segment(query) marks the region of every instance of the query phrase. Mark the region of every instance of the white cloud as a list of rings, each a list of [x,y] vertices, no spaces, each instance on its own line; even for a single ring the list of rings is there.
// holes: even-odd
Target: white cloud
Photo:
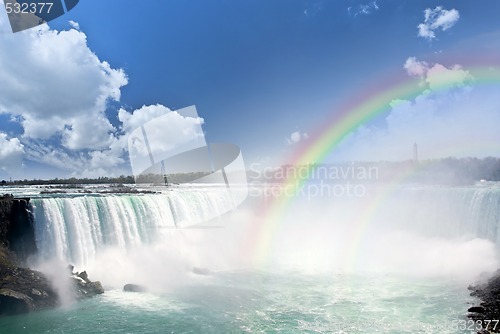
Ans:
[[[24,152],[24,147],[17,138],[8,138],[7,134],[0,132],[0,169],[8,173],[6,174],[13,175],[18,174],[22,166],[22,159]]]
[[[309,135],[306,133],[302,133],[299,131],[294,131],[289,137],[285,138],[285,141],[287,145],[291,145],[296,144],[300,142],[309,138]]]
[[[129,135],[135,130],[149,121],[167,115],[168,124],[161,123],[158,131],[168,137],[164,140],[166,145],[182,141],[185,136],[190,137],[188,122],[183,122],[184,118],[177,113],[162,105],[151,105],[142,107],[130,112],[122,108],[118,112],[118,118],[121,123],[120,134],[116,133],[114,137],[108,137],[102,138],[110,143],[105,149],[89,151],[79,151],[63,149],[56,146],[47,144],[39,140],[26,140],[27,154],[28,158],[56,168],[69,171],[73,176],[82,177],[114,176],[131,174],[128,151],[128,143]],[[75,140],[84,140],[84,138],[71,138]],[[155,145],[155,141],[151,141],[150,145]],[[203,123],[202,118],[196,121]],[[83,119],[81,124],[85,124]]]
[[[118,117],[122,125],[119,133],[115,133],[112,137],[106,136],[101,139],[109,143],[106,148],[95,150],[69,150],[57,145],[49,144],[45,140],[23,139],[26,153],[25,158],[68,172],[71,176],[82,177],[114,176],[123,175],[131,175],[131,171],[128,150],[128,140],[131,133],[142,125],[161,116],[161,121],[155,122],[152,130],[157,132],[152,133],[149,144],[156,155],[199,139],[204,139],[201,127],[203,118],[184,117],[162,105],[150,105],[128,112],[124,109],[119,110]],[[86,138],[71,137],[70,140],[81,141],[87,140]],[[79,131],[73,131],[69,134],[74,136]],[[85,119],[78,123],[85,125]],[[97,140],[96,136],[88,140]]]
[[[118,130],[110,122],[105,114],[109,100],[119,101],[122,87],[128,83],[127,75],[121,70],[112,68],[110,64],[100,60],[87,44],[87,36],[82,32],[75,30],[80,28],[76,22],[70,22],[74,29],[66,31],[55,31],[44,25],[14,34],[10,33],[10,28],[5,12],[0,11],[0,31],[6,31],[0,35],[0,61],[3,65],[0,69],[0,114],[10,115],[13,122],[17,122],[22,126],[23,132],[22,136],[8,140],[2,137],[0,141],[1,159],[0,168],[5,168],[6,161],[15,161],[18,166],[25,160],[55,167],[77,176],[89,176],[130,174],[130,168],[127,164],[125,150],[120,143]],[[12,152],[13,146],[18,149]],[[10,152],[7,159],[6,152]]]
[[[127,164],[124,151],[120,148],[114,147],[97,151],[91,151],[87,152],[83,151],[71,151],[62,149],[56,146],[36,141],[29,141],[25,144],[26,158],[30,160],[36,161],[42,164],[56,168],[59,170],[66,171],[69,175],[77,177],[90,177],[109,176],[130,175],[130,169]]]
[[[440,64],[436,64],[432,66],[423,61],[419,61],[414,57],[409,57],[404,64],[404,68],[408,74],[408,75],[421,78],[424,84],[432,90],[436,90],[441,86],[445,85],[451,82],[464,85],[473,79],[469,72],[463,70],[461,66],[455,65],[450,68],[448,68]]]
[[[74,21],[70,20],[69,23],[72,27],[73,28],[77,30],[80,30],[80,26],[79,23]]]
[[[56,135],[62,135],[62,145],[70,149],[101,149],[109,145],[109,140],[105,140],[114,130],[104,114],[109,100],[120,100],[120,87],[127,85],[127,77],[123,71],[114,69],[106,62],[101,61],[88,47],[86,34],[73,29],[59,32],[43,26],[14,34],[0,34],[0,61],[2,65],[0,72],[0,113],[9,114],[19,119],[24,129],[23,137],[30,139],[48,139]]]
[[[150,145],[156,144],[153,138],[157,138],[161,141],[156,143],[166,149],[195,139],[204,137],[201,127],[204,121],[202,118],[186,117],[180,115],[177,111],[173,111],[162,105],[158,104],[154,105],[144,106],[129,113],[123,108],[119,110],[118,117],[122,124],[122,128],[124,135],[120,137],[121,147],[126,148],[128,137],[133,131],[152,120],[156,119],[157,123],[149,123],[146,129],[152,131]]]
[[[428,83],[430,90],[436,90],[450,82],[455,82],[458,86],[463,86],[469,83],[473,78],[469,72],[465,70],[463,70],[461,66],[457,65],[447,69],[444,65],[437,64],[427,70],[426,82]]]
[[[128,83],[127,75],[121,70],[112,68],[110,64],[100,60],[87,44],[87,36],[80,31],[78,23],[70,21],[71,29],[67,31],[55,31],[45,25],[14,34],[10,33],[0,34],[0,84],[0,114],[6,114],[22,126],[24,133],[18,138],[8,139],[5,134],[0,133],[0,170],[20,166],[24,159],[65,171],[71,175],[83,177],[110,176],[130,173],[128,146],[129,135],[136,129],[154,119],[159,121],[146,125],[151,132],[150,145],[155,152],[176,149],[192,142],[205,141],[201,127],[203,119],[196,117],[186,117],[162,105],[143,106],[132,112],[120,109],[117,116],[122,126],[115,128],[105,114],[109,100],[119,101],[122,87]],[[0,20],[0,31],[9,27],[4,13]]]
[[[474,156],[481,157],[498,155],[500,144],[500,133],[497,128],[500,123],[500,98],[497,92],[498,86],[473,85],[474,81],[473,75],[459,66],[446,67],[439,64],[430,65],[410,57],[404,65],[410,75],[416,75],[422,78],[422,93],[412,100],[395,100],[391,102],[390,111],[382,126],[366,126],[359,129],[345,139],[335,158],[343,160],[404,160],[412,158],[412,148],[414,141],[418,144],[420,156],[425,159],[453,156],[459,157]]]
[[[125,134],[120,140],[122,146],[128,145],[132,167],[135,174],[139,174],[151,165],[150,156],[156,162],[188,150],[206,145],[204,135],[201,126],[204,120],[196,115],[187,116],[176,111],[172,111],[166,107],[161,105],[153,105],[149,106],[144,106],[130,113],[122,109],[119,112],[119,118],[122,123]],[[147,137],[147,144],[144,135],[145,133]],[[138,127],[145,125],[142,129]]]
[[[446,31],[456,24],[460,17],[458,10],[454,9],[448,10],[442,9],[444,8],[440,6],[438,6],[434,9],[427,8],[424,12],[424,23],[418,25],[418,36],[431,40],[436,37],[435,32],[436,30],[441,29],[442,31]]]
[[[418,61],[415,57],[409,57],[406,61],[404,65],[404,68],[410,76],[423,77],[424,77],[428,70],[428,65],[427,63],[422,61]]]
[[[130,132],[147,122],[154,119],[157,117],[173,112],[169,108],[159,104],[155,105],[144,106],[131,112],[131,113],[122,108],[119,110],[118,115],[119,120],[123,123],[122,127],[125,132]]]

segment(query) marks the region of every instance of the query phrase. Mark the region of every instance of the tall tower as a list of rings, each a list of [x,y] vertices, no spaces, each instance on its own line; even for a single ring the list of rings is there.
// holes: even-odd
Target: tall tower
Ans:
[[[413,145],[413,160],[414,162],[418,162],[418,154],[417,145],[415,142]]]

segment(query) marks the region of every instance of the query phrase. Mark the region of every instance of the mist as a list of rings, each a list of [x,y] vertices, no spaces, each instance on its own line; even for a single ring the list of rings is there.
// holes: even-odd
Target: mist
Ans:
[[[264,262],[267,269],[290,270],[298,270],[310,273],[355,274],[376,274],[395,275],[412,278],[445,279],[461,284],[470,283],[481,275],[494,272],[498,267],[498,248],[485,232],[487,223],[495,224],[496,216],[472,226],[464,226],[464,221],[470,219],[462,213],[469,208],[460,208],[459,197],[449,198],[450,194],[441,194],[425,197],[425,190],[420,190],[422,196],[411,196],[415,189],[410,189],[404,198],[401,192],[388,197],[374,209],[370,205],[372,199],[360,198],[349,201],[320,200],[315,203],[296,202],[281,223]],[[454,203],[457,207],[450,208],[446,204]],[[367,217],[367,210],[373,210]],[[461,197],[465,203],[467,197]]]
[[[126,248],[106,244],[84,263],[73,263],[77,271],[87,271],[91,279],[101,281],[106,290],[122,289],[124,285],[130,283],[143,285],[152,293],[164,293],[189,284],[209,281],[220,272],[250,270],[263,270],[277,272],[297,271],[312,274],[395,275],[410,278],[440,279],[461,284],[469,284],[485,273],[491,273],[497,269],[499,262],[493,235],[488,232],[495,223],[497,211],[491,209],[488,217],[486,208],[476,200],[474,208],[468,207],[471,196],[484,199],[484,205],[492,205],[488,198],[495,192],[486,188],[465,187],[453,188],[402,186],[388,195],[373,208],[374,201],[385,186],[369,188],[365,196],[352,198],[296,198],[278,221],[268,221],[266,203],[262,202],[263,198],[252,198],[243,206],[209,224],[202,224],[192,228],[176,229],[166,228],[156,231],[155,241],[150,243],[136,243]],[[39,267],[45,272],[50,273],[63,298],[72,292],[66,288],[66,276],[58,274],[68,269],[61,262],[48,261]],[[270,230],[274,230],[270,243],[261,257],[257,258],[263,237]],[[276,224],[274,229],[268,229],[263,223]],[[272,204],[271,199],[267,199],[267,206]]]

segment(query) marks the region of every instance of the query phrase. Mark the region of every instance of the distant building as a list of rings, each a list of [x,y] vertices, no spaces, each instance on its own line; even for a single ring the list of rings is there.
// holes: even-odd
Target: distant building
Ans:
[[[417,145],[415,142],[413,145],[413,161],[417,162],[418,160],[418,152]]]

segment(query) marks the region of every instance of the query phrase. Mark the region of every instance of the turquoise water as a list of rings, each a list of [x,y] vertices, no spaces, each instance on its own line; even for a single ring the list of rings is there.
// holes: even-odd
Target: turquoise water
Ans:
[[[140,293],[127,293],[118,289],[106,291],[104,295],[60,309],[0,319],[1,333],[258,333],[463,333],[474,333],[470,330],[460,330],[466,323],[465,313],[472,299],[463,285],[441,280],[421,279],[408,279],[386,275],[309,275],[297,272],[270,273],[246,271],[217,273],[209,276],[193,276],[189,282],[164,294]]]
[[[180,188],[161,194],[135,196],[127,195],[66,196],[54,198],[37,197],[33,199],[37,244],[45,262],[38,267],[55,279],[65,277],[67,263],[72,263],[78,271],[87,270],[92,280],[100,280],[107,291],[104,295],[57,309],[20,316],[0,318],[0,333],[205,333],[388,333],[392,334],[445,333],[476,333],[477,326],[466,318],[467,309],[477,301],[470,297],[467,288],[481,272],[494,272],[498,266],[500,196],[497,185],[455,188],[405,186],[386,199],[366,227],[358,216],[370,201],[370,197],[331,201],[327,198],[296,201],[281,221],[260,267],[267,270],[236,270],[236,268],[252,268],[260,242],[252,239],[259,228],[250,205],[219,218],[213,228],[173,228],[179,222],[217,212],[231,203],[219,188]],[[126,283],[143,284],[162,293],[125,293],[120,288]],[[191,272],[194,267],[211,269],[212,275],[197,275]],[[59,257],[61,266],[52,262],[51,257]]]

